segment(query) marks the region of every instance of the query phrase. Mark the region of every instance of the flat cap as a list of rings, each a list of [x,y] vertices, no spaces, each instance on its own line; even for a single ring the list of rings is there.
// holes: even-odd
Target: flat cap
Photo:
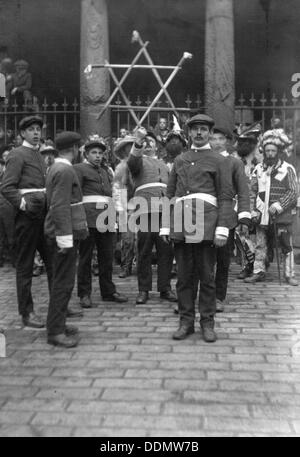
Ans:
[[[215,123],[213,119],[209,116],[204,114],[198,114],[194,116],[187,121],[187,126],[190,127],[193,125],[198,123],[207,125],[211,128],[213,127]]]
[[[213,132],[215,133],[219,133],[223,134],[226,138],[231,139],[232,139],[232,135],[233,136],[231,131],[225,127],[221,126],[216,126],[213,128]]]
[[[74,145],[79,143],[81,139],[81,135],[76,132],[70,131],[63,131],[58,134],[55,139],[55,142],[57,150],[59,151],[70,148]]]
[[[93,147],[100,147],[104,152],[107,148],[107,147],[103,138],[98,135],[90,135],[84,145],[84,149],[87,150]]]
[[[34,115],[30,116],[27,116],[22,119],[21,120],[19,123],[19,130],[24,130],[34,124],[38,124],[42,129],[43,125],[43,120],[41,117]]]

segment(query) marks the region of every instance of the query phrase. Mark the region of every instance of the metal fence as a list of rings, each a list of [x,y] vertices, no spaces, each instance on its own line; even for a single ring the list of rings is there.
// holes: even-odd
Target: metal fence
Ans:
[[[21,106],[15,103],[9,104],[2,102],[0,106],[0,126],[4,130],[5,138],[12,136],[16,137],[18,133],[18,124],[21,118],[34,113],[39,115],[44,119],[43,136],[45,138],[54,138],[59,130],[71,130],[78,131],[80,127],[80,111],[79,104],[75,98],[73,102],[68,102],[66,98],[60,102],[48,103],[46,97],[41,104],[36,101],[30,105],[25,105]]]

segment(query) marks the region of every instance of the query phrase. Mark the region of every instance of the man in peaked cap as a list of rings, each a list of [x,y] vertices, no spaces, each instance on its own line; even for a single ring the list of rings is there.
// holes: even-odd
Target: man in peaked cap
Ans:
[[[48,343],[67,348],[76,346],[78,342],[77,333],[77,328],[65,325],[67,316],[82,315],[82,311],[70,314],[68,307],[75,281],[77,252],[79,240],[87,237],[88,233],[86,217],[82,202],[82,194],[80,184],[72,164],[78,153],[78,146],[81,138],[78,133],[65,131],[58,134],[55,141],[59,156],[49,170],[46,181],[47,206],[48,210],[45,222],[45,232],[52,255],[53,274],[47,322]]]
[[[45,181],[46,173],[46,164],[40,153],[40,143],[43,120],[37,116],[27,116],[20,121],[19,128],[23,141],[22,145],[11,151],[8,157],[5,174],[2,185],[2,192],[5,198],[12,204],[16,211],[16,274],[18,305],[19,310],[24,326],[39,328],[45,327],[42,319],[34,313],[31,291],[32,275],[35,251],[38,250],[45,264],[50,286],[51,276],[51,267],[43,230],[44,221],[46,213]]]
[[[216,257],[216,247],[221,247],[226,244],[229,232],[228,219],[227,215],[232,206],[232,187],[230,173],[224,157],[212,151],[209,141],[215,121],[210,117],[199,113],[188,121],[189,134],[192,144],[191,149],[176,157],[169,179],[167,190],[167,197],[175,200],[174,212],[176,219],[171,215],[171,227],[162,227],[161,234],[165,242],[169,242],[169,235],[174,242],[175,255],[177,266],[177,290],[180,320],[178,329],[173,335],[173,339],[178,340],[184,339],[194,332],[195,310],[195,283],[200,279],[199,309],[200,315],[200,322],[203,338],[206,342],[215,342],[217,337],[214,331],[214,318],[216,310],[216,290],[214,272]],[[182,228],[178,227],[178,218],[182,219]],[[194,225],[189,224],[188,220],[193,221]]]
[[[226,301],[227,290],[229,269],[231,256],[234,245],[234,234],[236,229],[241,236],[248,236],[248,228],[251,222],[249,190],[242,160],[231,155],[227,152],[228,143],[232,138],[232,132],[225,127],[221,126],[216,126],[213,130],[213,134],[210,140],[210,144],[215,152],[226,158],[229,165],[232,182],[232,205],[230,213],[228,213],[229,222],[229,235],[226,245],[217,249],[216,288],[216,312],[223,312]]]
[[[92,285],[91,264],[94,245],[96,245],[99,271],[99,287],[103,301],[111,301],[120,303],[128,301],[127,297],[117,292],[115,285],[112,280],[113,266],[113,242],[115,227],[108,227],[104,232],[103,227],[98,226],[98,218],[104,210],[109,209],[109,205],[112,205],[112,181],[110,172],[107,166],[103,164],[103,156],[106,149],[105,143],[101,137],[93,135],[86,142],[84,147],[85,163],[75,164],[74,168],[81,186],[83,195],[83,202],[87,218],[87,222],[89,229],[89,236],[80,243],[79,254],[78,277],[77,283],[78,287],[78,294],[81,306],[85,308],[92,308],[92,303],[91,299]]]

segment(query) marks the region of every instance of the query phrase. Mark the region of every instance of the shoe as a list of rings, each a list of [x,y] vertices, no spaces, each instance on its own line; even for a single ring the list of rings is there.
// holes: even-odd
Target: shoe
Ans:
[[[79,331],[79,330],[76,326],[70,325],[66,325],[65,328],[65,335],[68,336],[73,336],[78,335]]]
[[[293,277],[285,277],[286,282],[290,285],[293,286],[298,286],[298,281]]]
[[[175,340],[182,340],[186,338],[190,335],[194,333],[194,326],[180,325],[179,327],[174,333],[172,337]]]
[[[262,271],[260,271],[260,272],[252,274],[251,276],[244,279],[244,282],[247,283],[252,283],[261,282],[265,281],[266,277],[265,273]]]
[[[111,301],[119,303],[123,303],[128,301],[128,298],[124,295],[121,294],[117,292],[116,292],[109,296],[107,296],[102,298],[104,302],[105,301]]]
[[[67,310],[67,315],[65,316],[69,318],[82,317],[83,315],[83,311],[82,309],[79,305],[77,306],[72,305],[74,306],[69,306]]]
[[[174,292],[172,290],[168,290],[166,291],[160,292],[160,298],[165,299],[163,300],[168,300],[170,302],[176,302],[178,301],[176,296]]]
[[[56,335],[48,335],[47,343],[52,345],[57,346],[68,348],[70,348],[74,347],[78,345],[78,340],[76,337],[72,336],[68,336],[65,334],[60,334]]]
[[[91,299],[89,296],[84,296],[80,298],[80,306],[83,308],[92,308],[93,306]]]
[[[209,343],[210,342],[214,342],[217,340],[217,336],[214,330],[214,322],[210,322],[210,321],[200,325],[201,326],[202,334],[204,341]]]
[[[27,316],[23,316],[22,319],[23,324],[25,327],[36,328],[44,328],[45,326],[45,324],[43,320],[33,312]]]
[[[138,295],[137,296],[136,300],[136,304],[145,304],[147,301],[149,297],[148,291],[140,291]]]
[[[217,299],[216,302],[216,312],[223,312],[225,308],[225,301],[224,301]]]
[[[2,261],[0,261],[0,268],[3,268],[4,266],[4,262]]]
[[[253,268],[246,267],[238,274],[237,278],[240,279],[244,279],[252,275],[253,271]]]
[[[177,306],[176,309],[175,307],[173,311],[174,313],[174,314],[178,315],[179,314],[179,310]]]

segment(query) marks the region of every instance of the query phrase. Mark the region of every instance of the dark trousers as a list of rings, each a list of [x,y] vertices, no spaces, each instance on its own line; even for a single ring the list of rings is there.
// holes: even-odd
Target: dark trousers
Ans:
[[[154,244],[157,252],[157,290],[160,292],[166,291],[171,289],[171,275],[173,260],[174,256],[172,246],[164,243],[158,233],[145,232],[138,232],[137,237],[137,269],[138,285],[139,291],[148,291],[152,290],[152,249]]]
[[[230,230],[228,239],[226,245],[217,249],[217,264],[215,280],[216,284],[216,298],[222,301],[225,300],[227,292],[229,270],[234,241],[234,230]]]
[[[175,242],[175,255],[177,266],[177,283],[176,287],[177,291],[179,309],[180,321],[183,325],[193,326],[195,317],[195,277],[200,279],[199,307],[200,317],[200,322],[213,321],[216,310],[216,294],[214,270],[216,259],[216,247],[210,242],[193,243]]]
[[[9,204],[0,205],[0,262],[4,261],[4,257],[5,251],[9,253],[12,261],[15,262],[15,211],[13,207]]]
[[[65,332],[67,309],[75,283],[76,269],[76,261],[78,245],[75,241],[74,247],[69,249],[61,250],[57,247],[55,240],[51,240],[47,239],[48,245],[51,251],[53,274],[50,295],[50,299],[47,320],[47,329],[48,335],[57,335]]]
[[[48,285],[50,290],[52,271],[49,252],[43,231],[44,219],[31,219],[24,213],[19,211],[16,218],[16,281],[19,313],[24,317],[29,315],[33,310],[33,301],[31,292],[34,258],[36,250],[38,250],[44,262],[46,268],[48,279]]]
[[[79,247],[79,257],[77,283],[78,289],[78,297],[90,296],[92,291],[92,282],[91,265],[93,249],[96,244],[99,272],[99,285],[102,298],[105,298],[110,296],[117,291],[112,279],[113,265],[113,243],[114,233],[109,232],[101,233],[95,228],[89,228],[90,235],[86,239],[81,241]]]

